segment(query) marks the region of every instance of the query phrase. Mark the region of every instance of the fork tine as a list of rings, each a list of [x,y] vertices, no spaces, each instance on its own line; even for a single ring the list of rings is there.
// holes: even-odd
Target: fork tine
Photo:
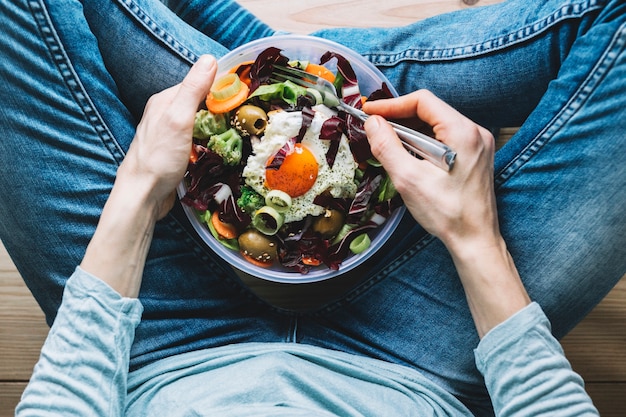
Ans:
[[[276,80],[279,81],[285,81],[289,80],[295,84],[305,87],[312,87],[316,85],[315,82],[311,82],[303,79],[301,78],[291,76],[286,74],[274,72],[273,75],[274,75]]]
[[[315,75],[299,69],[287,66],[274,65],[274,69],[288,74],[294,76],[305,79],[309,82],[313,84],[317,82],[319,77]]]
[[[444,144],[418,132],[409,129],[400,125],[391,124],[409,151],[422,157],[428,160],[444,170],[449,171],[453,166],[456,154],[455,152]],[[335,88],[328,80],[295,68],[274,65],[273,77],[284,80],[288,80],[296,84],[306,87],[316,86],[314,87],[323,94],[325,105],[331,108],[335,108],[340,109],[364,121],[368,116],[361,111],[350,106],[338,98]]]

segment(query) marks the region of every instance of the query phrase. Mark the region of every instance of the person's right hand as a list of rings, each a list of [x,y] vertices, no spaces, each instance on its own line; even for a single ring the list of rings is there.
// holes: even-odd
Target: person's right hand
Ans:
[[[529,304],[530,300],[499,230],[493,180],[494,138],[488,131],[472,122],[429,92],[423,90],[398,98],[365,103],[364,110],[371,114],[378,114],[387,118],[401,118],[416,117],[431,126],[436,138],[457,151],[454,168],[449,173],[424,160],[417,159],[405,150],[389,124],[379,117],[373,116],[366,121],[365,127],[374,155],[383,165],[413,216],[430,233],[440,238],[449,250],[464,288],[470,310],[480,337]]]
[[[490,132],[474,123],[426,90],[422,90],[397,98],[365,102],[364,109],[367,113],[382,116],[389,119],[417,118],[429,125],[432,129],[436,138],[456,151],[457,155],[453,169],[449,173],[424,160],[420,160],[408,153],[389,124],[382,117],[372,116],[364,125],[369,139],[373,154],[383,165],[412,215],[428,232],[438,237],[451,249],[466,242],[490,244],[489,240],[500,237],[498,225],[493,182],[494,139]]]

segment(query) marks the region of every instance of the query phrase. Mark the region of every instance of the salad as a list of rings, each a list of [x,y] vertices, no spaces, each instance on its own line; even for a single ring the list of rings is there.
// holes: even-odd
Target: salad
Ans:
[[[339,269],[343,261],[366,250],[371,242],[370,234],[382,225],[402,202],[382,166],[373,158],[361,121],[346,113],[324,106],[321,93],[288,81],[276,81],[274,66],[291,66],[323,77],[333,82],[342,100],[360,109],[363,101],[393,96],[385,84],[367,97],[361,96],[356,75],[349,61],[340,54],[330,51],[322,55],[318,64],[285,56],[279,48],[268,47],[253,60],[237,65],[215,81],[203,108],[196,113],[192,151],[185,179],[186,191],[181,202],[191,207],[216,240],[254,265],[261,267],[281,266],[286,270],[305,274],[313,268]],[[335,62],[336,72],[325,65]]]

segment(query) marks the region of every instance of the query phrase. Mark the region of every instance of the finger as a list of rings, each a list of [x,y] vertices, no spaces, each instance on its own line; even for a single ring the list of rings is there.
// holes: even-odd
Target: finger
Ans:
[[[364,126],[369,141],[373,156],[382,164],[396,186],[401,181],[407,179],[407,167],[413,167],[416,165],[422,165],[424,169],[428,170],[435,167],[425,161],[416,158],[406,151],[392,127],[381,117],[375,115],[368,118]]]
[[[192,67],[189,72],[183,80],[177,87],[175,96],[173,97],[172,104],[178,111],[184,114],[193,112],[195,113],[198,105],[207,95],[214,80],[217,69],[217,64],[215,58],[209,55],[202,55]]]
[[[407,100],[413,104],[417,117],[432,127],[435,133],[443,127],[447,129],[454,129],[465,125],[469,120],[455,109],[428,90],[420,90],[407,96]]]
[[[415,118],[416,115],[415,106],[416,101],[414,97],[415,93],[412,93],[407,95],[394,98],[374,100],[372,101],[366,101],[363,105],[363,110],[369,114],[377,114],[389,119]]]

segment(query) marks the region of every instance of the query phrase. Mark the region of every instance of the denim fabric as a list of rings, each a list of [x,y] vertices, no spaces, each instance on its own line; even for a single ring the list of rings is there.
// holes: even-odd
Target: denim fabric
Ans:
[[[520,131],[496,154],[496,182],[501,228],[531,297],[541,305],[560,338],[594,307],[626,271],[625,172],[624,165],[626,121],[626,5],[624,1],[512,0],[494,6],[466,9],[395,29],[332,29],[314,34],[349,45],[378,65],[401,93],[427,87],[475,120],[489,127],[522,124]],[[0,194],[0,237],[51,324],[54,319],[65,281],[80,261],[148,96],[179,81],[200,53],[224,54],[231,47],[273,32],[244,11],[237,13],[239,24],[250,37],[220,37],[222,19],[209,22],[214,11],[194,8],[194,2],[164,5],[154,0],[82,1],[0,0],[0,24],[5,29],[0,41]],[[474,363],[472,349],[479,343],[455,269],[443,245],[406,217],[398,232],[377,258],[344,279],[346,290],[337,299],[309,312],[294,312],[268,305],[241,283],[235,273],[198,240],[178,206],[157,226],[140,295],[145,311],[130,355],[133,369],[172,354],[240,342],[299,342],[382,359],[417,368],[476,410],[489,407],[484,385]],[[324,284],[301,289],[327,290]]]

